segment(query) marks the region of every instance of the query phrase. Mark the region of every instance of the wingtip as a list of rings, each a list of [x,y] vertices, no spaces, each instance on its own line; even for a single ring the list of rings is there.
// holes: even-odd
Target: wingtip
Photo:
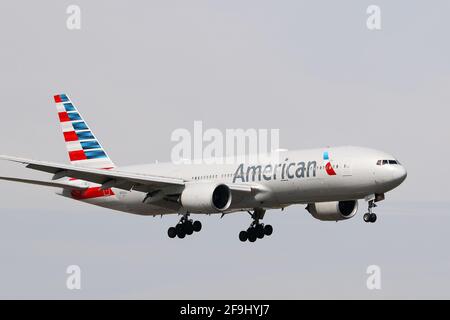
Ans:
[[[0,160],[11,161],[13,162],[26,163],[26,159],[16,157],[5,155],[0,155]]]

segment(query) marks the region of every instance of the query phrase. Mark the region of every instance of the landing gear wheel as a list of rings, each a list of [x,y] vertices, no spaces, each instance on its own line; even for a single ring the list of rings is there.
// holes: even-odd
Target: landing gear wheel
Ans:
[[[199,232],[202,228],[201,222],[197,221],[193,222],[193,221],[189,219],[189,213],[185,213],[181,218],[178,224],[174,227],[169,228],[168,231],[168,236],[171,238],[179,237],[178,238],[182,239],[193,234],[195,232]]]
[[[255,242],[257,239],[257,233],[255,229],[255,228],[252,227],[247,230],[248,238],[248,240],[251,242]]]
[[[188,235],[192,235],[194,231],[193,225],[191,221],[187,221],[184,226],[184,230],[187,236]]]
[[[179,233],[177,233],[178,238],[183,239],[185,238],[186,234],[185,235],[184,231],[183,231]]]
[[[264,238],[264,236],[265,234],[263,225],[259,224],[257,225],[256,225],[255,229],[257,238],[260,239]]]
[[[247,240],[250,242],[254,242],[258,239],[262,239],[266,236],[270,236],[272,234],[273,230],[272,226],[268,225],[266,226],[259,221],[263,219],[265,213],[265,209],[261,208],[254,208],[253,211],[247,211],[250,215],[253,220],[249,228],[245,231],[241,231],[239,234],[239,239],[243,242]]]
[[[252,243],[256,241],[257,239],[257,237],[255,233],[252,233],[248,235],[248,241]]]
[[[178,224],[176,227],[176,231],[178,238],[182,239],[185,238],[186,234],[186,233],[184,229],[184,225],[182,224]]]
[[[270,236],[273,232],[273,227],[270,225],[265,225],[264,230],[264,232],[266,236]]]
[[[248,233],[245,231],[241,231],[239,234],[239,238],[241,242],[246,242],[248,239]]]
[[[200,232],[202,228],[202,225],[200,221],[195,221],[193,224],[193,231],[198,232]]]
[[[375,200],[370,200],[368,203],[368,211],[363,217],[364,221],[368,223],[375,223],[377,220],[377,216],[374,212],[373,214],[373,209],[377,207],[377,206],[374,201]]]
[[[169,238],[173,239],[174,238],[177,236],[177,232],[175,227],[170,227],[168,230],[168,234]]]

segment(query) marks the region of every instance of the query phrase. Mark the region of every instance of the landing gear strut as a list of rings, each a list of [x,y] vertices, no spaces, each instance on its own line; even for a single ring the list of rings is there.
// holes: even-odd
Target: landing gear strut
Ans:
[[[245,231],[241,231],[239,234],[239,238],[241,242],[246,242],[247,240],[250,242],[254,242],[258,239],[262,239],[265,236],[269,236],[273,233],[273,229],[271,225],[264,225],[258,221],[264,217],[265,211],[264,209],[255,209],[253,213],[248,211],[253,220],[249,228]]]
[[[370,200],[368,206],[368,213],[365,213],[363,217],[363,220],[367,223],[375,223],[377,219],[377,215],[374,213],[373,212],[373,208],[377,207],[377,206],[374,202],[374,200]]]
[[[194,221],[190,219],[189,218],[189,214],[185,214],[180,220],[180,222],[174,227],[169,228],[168,230],[168,234],[169,238],[173,238],[177,237],[181,239],[182,239],[186,237],[186,235],[191,235],[195,232],[200,232],[202,228],[202,225],[200,221]]]

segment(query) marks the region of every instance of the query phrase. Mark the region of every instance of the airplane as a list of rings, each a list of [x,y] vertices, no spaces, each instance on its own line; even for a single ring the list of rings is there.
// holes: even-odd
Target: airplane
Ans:
[[[59,188],[57,195],[94,205],[137,215],[158,216],[177,214],[181,217],[177,225],[168,229],[167,233],[170,238],[184,238],[202,230],[202,223],[189,218],[191,214],[219,214],[223,216],[237,212],[249,213],[252,220],[250,226],[238,234],[241,242],[254,242],[272,234],[273,226],[261,222],[267,210],[285,208],[292,205],[306,205],[306,209],[313,217],[322,221],[341,221],[353,218],[357,212],[359,199],[368,203],[368,211],[362,216],[365,222],[374,223],[378,216],[373,212],[378,202],[385,199],[385,194],[399,186],[407,177],[407,170],[395,157],[387,153],[367,148],[350,146],[321,148],[295,151],[279,150],[260,155],[256,163],[247,162],[230,164],[186,164],[160,163],[119,167],[114,164],[90,128],[66,94],[57,94],[54,98],[64,139],[71,164],[62,164],[0,155],[0,159],[25,164],[27,168],[52,174],[52,180],[35,180],[12,177],[0,177],[3,180]]]

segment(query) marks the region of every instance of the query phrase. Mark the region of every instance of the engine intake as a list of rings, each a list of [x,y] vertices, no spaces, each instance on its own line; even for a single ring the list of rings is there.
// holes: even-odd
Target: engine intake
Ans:
[[[306,208],[311,214],[316,219],[324,221],[336,221],[349,219],[353,217],[356,213],[358,209],[358,201],[354,200],[348,200],[350,201],[327,202],[321,202],[317,203],[309,204]]]
[[[181,204],[188,212],[195,213],[217,213],[225,211],[230,207],[232,198],[231,192],[228,186],[224,184],[200,183],[192,183],[186,185],[180,197]]]

